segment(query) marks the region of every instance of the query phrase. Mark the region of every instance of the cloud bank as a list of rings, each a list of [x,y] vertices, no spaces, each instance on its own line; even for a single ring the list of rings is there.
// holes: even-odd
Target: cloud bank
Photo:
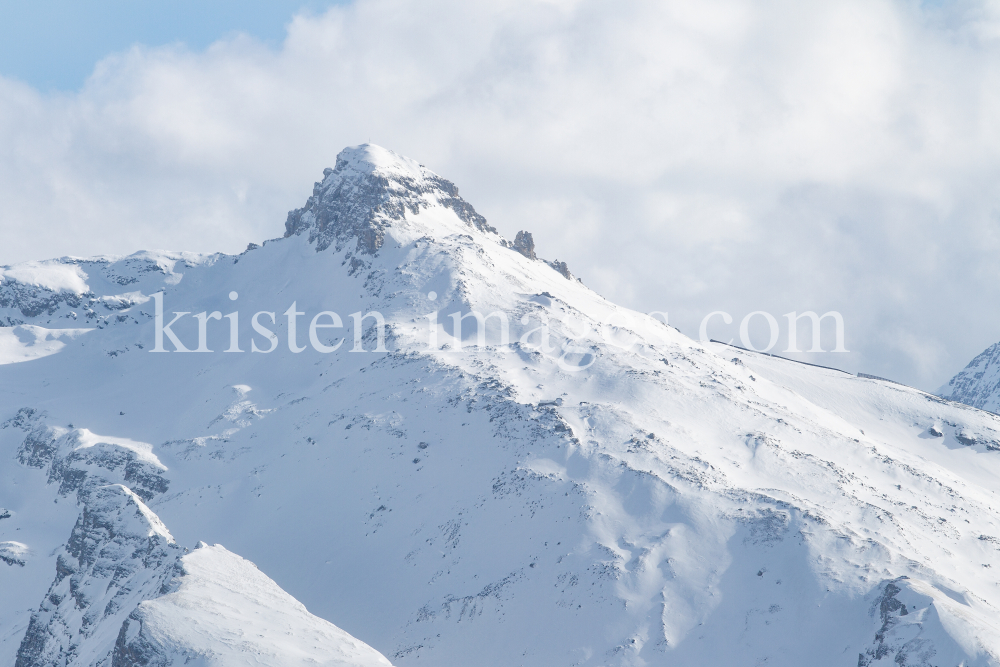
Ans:
[[[804,3],[788,1],[602,2],[579,0],[473,3],[438,0],[361,0],[319,16],[297,16],[278,50],[243,37],[219,41],[204,51],[136,48],[104,59],[78,93],[45,95],[12,80],[0,80],[0,263],[71,254],[125,253],[144,248],[239,252],[248,242],[281,235],[286,211],[300,205],[342,146],[371,141],[412,157],[459,184],[465,197],[508,237],[523,228],[533,232],[541,255],[566,261],[585,282],[611,299],[642,310],[668,311],[672,323],[693,336],[707,313],[723,309],[736,319],[729,327],[716,318],[708,332],[717,339],[739,338],[739,321],[751,311],[770,311],[783,327],[776,353],[786,349],[784,312],[839,310],[845,318],[849,354],[801,354],[799,358],[882,375],[932,390],[1000,336],[1000,187],[1000,2],[934,4],[881,0]],[[763,317],[751,327],[755,341],[767,341]],[[799,348],[808,348],[809,328],[802,324]]]

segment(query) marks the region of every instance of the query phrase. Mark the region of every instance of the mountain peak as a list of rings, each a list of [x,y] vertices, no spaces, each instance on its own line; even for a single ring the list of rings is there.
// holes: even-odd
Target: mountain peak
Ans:
[[[355,146],[346,147],[338,154],[335,169],[327,169],[324,173],[325,178],[329,178],[331,174],[337,173],[344,177],[351,173],[362,175],[377,173],[388,175],[397,175],[422,180],[425,173],[434,176],[434,174],[415,161],[378,145],[368,143]]]
[[[470,204],[460,197],[456,186],[414,160],[377,145],[363,144],[343,149],[338,155],[335,168],[324,169],[324,181],[314,183],[313,194],[302,208],[290,211],[287,218],[285,238],[308,233],[309,243],[314,243],[318,252],[333,246],[338,253],[345,248],[363,255],[374,255],[384,243],[386,232],[409,215],[413,218],[426,209],[446,208],[468,227],[494,236],[501,245],[517,251],[529,259],[536,259],[532,234],[521,231],[514,243],[500,237],[495,229]],[[575,279],[565,262],[543,260],[570,281]],[[435,229],[426,229],[433,236]],[[353,241],[356,248],[348,248]]]
[[[495,234],[496,230],[468,203],[459,197],[457,186],[414,161],[379,146],[365,144],[346,148],[338,155],[335,168],[324,170],[324,181],[315,183],[312,195],[303,207],[290,212],[286,221],[285,237],[307,233],[310,242],[315,244],[318,252],[333,245],[338,252],[355,239],[358,253],[374,255],[383,244],[386,231],[396,222],[404,220],[407,214],[416,215],[426,208],[441,206],[452,210],[465,224],[480,231]]]
[[[985,410],[993,412],[1000,412],[1000,343],[995,343],[979,354],[963,369],[936,391],[939,396]]]

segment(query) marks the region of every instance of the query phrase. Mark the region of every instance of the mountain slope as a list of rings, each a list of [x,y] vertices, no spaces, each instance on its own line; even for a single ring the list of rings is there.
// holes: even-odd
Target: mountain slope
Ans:
[[[610,304],[553,263],[535,259],[529,238],[510,243],[496,234],[450,184],[423,167],[372,145],[345,150],[303,208],[290,214],[284,236],[235,257],[145,253],[127,258],[70,259],[6,269],[0,287],[0,314],[16,333],[22,360],[40,340],[61,342],[59,349],[0,367],[0,403],[8,420],[0,431],[0,502],[12,515],[0,522],[0,540],[16,540],[30,551],[22,566],[0,566],[0,596],[19,602],[0,610],[0,628],[25,628],[25,612],[44,596],[56,564],[51,554],[72,530],[79,495],[52,468],[86,442],[152,443],[124,446],[143,467],[149,504],[181,544],[220,542],[256,563],[296,599],[403,665],[685,665],[1000,664],[999,592],[1000,535],[995,484],[1000,467],[1000,417],[907,388],[693,341],[654,319]],[[165,335],[156,354],[156,303],[174,332],[186,354]],[[1,634],[0,661],[24,634]],[[310,330],[310,322],[336,323],[325,311],[338,313],[344,327]],[[127,454],[113,481],[130,487]],[[379,339],[372,310],[386,319],[384,348]]]

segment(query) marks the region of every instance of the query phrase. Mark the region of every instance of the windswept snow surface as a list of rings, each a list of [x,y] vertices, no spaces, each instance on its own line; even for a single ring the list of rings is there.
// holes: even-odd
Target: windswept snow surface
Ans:
[[[0,664],[11,664],[31,614],[52,583],[57,554],[96,483],[128,485],[170,529],[178,544],[220,543],[252,561],[313,613],[336,624],[402,666],[715,665],[1000,665],[1000,497],[1000,417],[908,388],[691,340],[653,318],[618,307],[544,262],[523,256],[464,201],[453,184],[382,148],[363,146],[345,150],[303,208],[289,214],[285,236],[236,256],[176,257],[169,270],[146,256],[86,264],[91,292],[74,300],[0,283],[5,317],[38,326],[85,316],[96,331],[71,341],[58,354],[0,368],[0,503],[11,515],[0,521],[0,541],[17,541],[29,551],[23,565],[1,565]],[[230,320],[206,320],[208,353],[154,353],[154,294],[160,292],[167,322],[177,313],[239,313],[239,353],[231,353]],[[208,562],[183,595],[140,604],[180,638],[197,608],[198,590],[227,586]],[[308,324],[321,310],[339,313],[345,327],[319,331],[317,341],[338,350],[324,355],[309,345]],[[505,313],[511,334],[502,340],[499,314],[489,319],[481,346],[471,317],[454,329],[451,313]],[[356,344],[352,313],[380,312],[388,323],[383,353],[369,317]],[[123,440],[79,451],[68,440],[83,429]],[[198,321],[187,314],[172,329],[186,348],[198,347]],[[254,334],[249,319],[259,311],[279,343],[269,354],[267,337]],[[292,344],[286,310],[302,314]],[[126,443],[153,443],[145,461]],[[311,621],[290,613],[286,621],[309,629]],[[223,611],[217,627],[234,622]]]
[[[29,325],[22,325],[14,327],[0,327],[0,365],[28,361],[57,353],[65,346],[66,342],[86,333],[92,329],[46,329],[41,327]]]
[[[139,605],[122,628],[114,664],[156,664],[185,665],[193,663],[210,667],[226,667],[243,664],[270,667],[320,666],[327,667],[391,667],[389,661],[371,648],[330,623],[310,614],[303,605],[282,590],[251,563],[217,545],[204,545],[180,559],[181,573],[171,584],[174,591]]]

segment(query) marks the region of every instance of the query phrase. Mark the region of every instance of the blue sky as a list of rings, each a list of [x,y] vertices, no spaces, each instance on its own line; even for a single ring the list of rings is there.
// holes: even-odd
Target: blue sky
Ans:
[[[268,43],[279,44],[284,36],[286,23],[299,11],[320,13],[335,2],[328,0],[210,0],[103,0],[97,3],[74,0],[38,0],[31,2],[0,1],[0,75],[17,79],[44,91],[79,89],[98,61],[106,55],[126,49],[137,42],[151,47],[181,42],[192,49],[202,49],[222,37],[242,32]]]

